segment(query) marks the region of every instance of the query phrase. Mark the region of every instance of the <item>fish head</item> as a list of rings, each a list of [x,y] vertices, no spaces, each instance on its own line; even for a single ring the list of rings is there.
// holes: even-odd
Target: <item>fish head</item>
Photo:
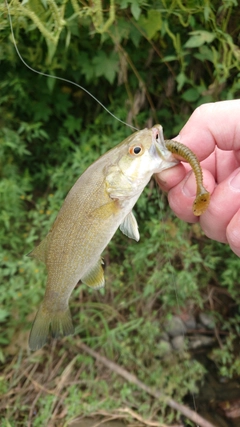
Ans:
[[[125,152],[122,155],[118,162],[118,166],[123,174],[127,177],[129,181],[148,181],[153,173],[158,173],[177,164],[179,162],[167,148],[166,148],[161,125],[155,125],[154,128],[137,131],[126,140],[127,144]]]

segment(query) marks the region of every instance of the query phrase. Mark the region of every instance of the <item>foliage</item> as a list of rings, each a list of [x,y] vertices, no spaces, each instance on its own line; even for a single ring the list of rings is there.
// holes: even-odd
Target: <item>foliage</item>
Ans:
[[[230,318],[229,320],[224,322],[223,329],[227,331],[228,333],[226,340],[221,346],[220,348],[216,348],[211,352],[210,357],[216,365],[219,371],[219,373],[222,377],[233,378],[240,375],[240,358],[238,357],[239,351],[238,337],[240,332],[239,327],[239,319],[240,321],[239,309],[234,318]]]
[[[61,416],[66,422],[78,415],[102,411],[113,412],[121,406],[134,407],[144,417],[171,423],[176,415],[159,404],[94,363],[92,359],[79,353],[79,337],[111,359],[116,360],[148,384],[162,389],[180,402],[188,392],[197,392],[197,382],[203,378],[204,369],[185,352],[181,354],[174,353],[167,359],[160,357],[159,339],[165,320],[172,314],[182,312],[190,302],[196,311],[211,310],[216,320],[216,327],[228,335],[222,347],[214,350],[213,357],[222,375],[239,375],[239,359],[235,357],[234,343],[239,334],[239,314],[236,307],[239,303],[239,261],[228,247],[207,240],[196,225],[190,227],[174,218],[169,210],[165,196],[160,196],[153,183],[146,189],[135,209],[142,237],[138,244],[129,241],[118,232],[104,254],[106,266],[106,291],[95,292],[82,286],[75,290],[71,303],[77,334],[32,355],[27,351],[27,335],[37,307],[43,295],[46,276],[44,266],[25,256],[47,233],[67,193],[77,178],[95,159],[129,135],[131,130],[110,116],[83,88],[99,99],[117,118],[140,129],[160,121],[169,137],[177,133],[194,108],[203,103],[239,97],[240,89],[239,9],[236,0],[218,1],[167,0],[146,2],[141,0],[94,2],[43,0],[12,0],[9,5],[17,46],[25,62],[32,68],[63,79],[59,80],[37,74],[21,62],[14,47],[5,5],[0,5],[1,76],[0,83],[1,102],[0,131],[0,247],[1,278],[0,313],[0,357],[2,362],[0,384],[2,399],[2,425],[18,426],[31,422],[33,426],[42,425],[44,419],[56,425]],[[16,396],[14,402],[8,400],[9,396]],[[80,86],[71,85],[71,80]]]

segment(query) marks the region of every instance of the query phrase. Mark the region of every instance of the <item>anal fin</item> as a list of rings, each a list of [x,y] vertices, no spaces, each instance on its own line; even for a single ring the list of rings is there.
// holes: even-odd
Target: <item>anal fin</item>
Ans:
[[[82,282],[88,286],[94,289],[99,289],[105,286],[104,272],[102,266],[102,260],[100,259],[81,279]]]

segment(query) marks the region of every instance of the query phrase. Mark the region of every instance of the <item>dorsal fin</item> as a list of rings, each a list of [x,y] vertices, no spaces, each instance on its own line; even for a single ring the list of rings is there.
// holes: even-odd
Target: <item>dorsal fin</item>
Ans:
[[[46,264],[47,254],[48,248],[48,244],[50,235],[48,234],[41,242],[39,245],[34,248],[31,252],[27,254],[27,256],[35,258],[41,261]]]

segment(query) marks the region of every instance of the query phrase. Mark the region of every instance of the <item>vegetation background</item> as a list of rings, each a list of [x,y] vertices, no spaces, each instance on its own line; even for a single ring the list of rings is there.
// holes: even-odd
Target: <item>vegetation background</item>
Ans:
[[[119,414],[119,408],[128,407],[144,419],[172,424],[178,418],[177,414],[101,366],[79,349],[80,340],[133,373],[150,386],[157,387],[180,403],[187,394],[196,392],[206,370],[186,351],[173,353],[166,358],[159,343],[164,323],[173,314],[191,310],[195,314],[210,311],[215,320],[216,348],[210,353],[221,375],[232,377],[240,375],[240,360],[234,345],[240,332],[239,290],[240,262],[227,246],[211,241],[204,237],[197,225],[191,226],[176,219],[169,210],[166,195],[160,195],[153,182],[147,187],[135,210],[140,225],[141,239],[137,245],[118,233],[105,251],[106,289],[95,292],[80,284],[75,290],[70,303],[76,329],[75,336],[52,343],[36,353],[30,353],[27,346],[29,330],[45,288],[46,273],[43,265],[25,256],[47,233],[67,193],[80,174],[96,159],[131,133],[131,129],[110,116],[98,103],[83,90],[67,82],[36,74],[20,61],[13,44],[6,4],[0,4],[0,104],[0,259],[1,267],[0,320],[0,361],[1,426],[63,426],[82,414]],[[80,1],[76,0],[11,0],[9,5],[17,46],[25,62],[34,69],[78,83],[102,102],[115,116],[140,129],[161,122],[168,139],[176,135],[193,110],[202,103],[238,98],[240,94],[240,10],[237,0],[152,0],[147,2],[143,0]]]

